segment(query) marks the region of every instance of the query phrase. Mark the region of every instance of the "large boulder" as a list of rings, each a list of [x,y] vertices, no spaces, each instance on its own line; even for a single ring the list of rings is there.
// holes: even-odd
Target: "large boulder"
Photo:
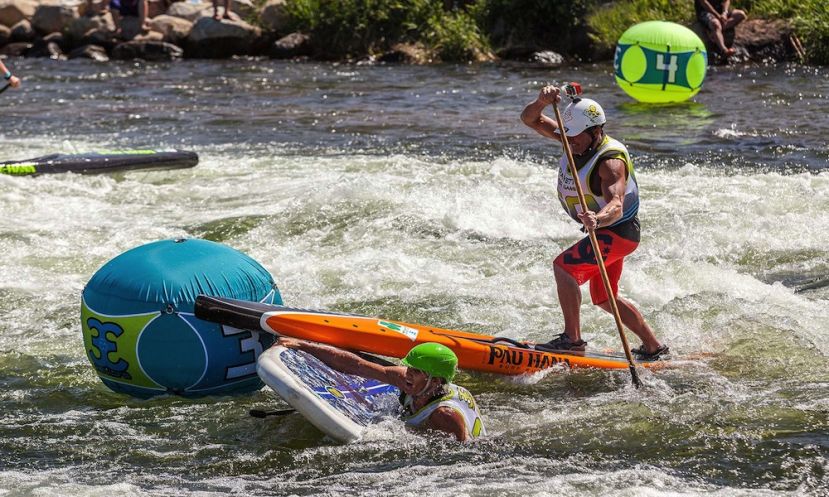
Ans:
[[[33,0],[0,0],[0,24],[10,27],[25,19],[28,20],[34,16],[37,5],[37,2]]]
[[[261,24],[265,30],[282,34],[286,32],[288,28],[289,18],[285,8],[286,0],[268,0],[262,8],[260,14],[260,18]]]
[[[172,44],[160,41],[140,41],[135,40],[119,44],[112,50],[112,58],[123,60],[141,59],[149,61],[169,61],[181,58],[183,54],[182,49]]]
[[[0,55],[15,56],[22,56],[32,47],[32,43],[18,42],[13,42],[15,43],[10,43],[0,48]]]
[[[168,9],[166,13],[169,16],[185,19],[191,22],[196,22],[199,18],[203,16],[202,13],[205,9],[212,9],[212,4],[208,3],[174,2]]]
[[[32,25],[35,30],[42,34],[47,34],[55,32],[60,32],[72,22],[80,16],[77,5],[61,4],[42,4],[38,6],[32,19]]]
[[[758,19],[750,19],[736,26],[734,41],[734,46],[744,48],[752,60],[761,61],[767,59],[778,61],[795,58],[796,54],[792,41],[794,30],[793,26],[787,21],[779,19],[774,20]]]
[[[234,0],[230,12],[235,13],[243,20],[249,22],[254,21],[259,16],[259,10],[255,4],[250,0]]]
[[[0,25],[0,46],[2,46],[8,43],[11,39],[11,29],[3,25]]]
[[[90,45],[102,47],[109,53],[118,42],[113,32],[111,31],[100,29],[93,29],[84,34],[84,35],[81,39],[77,41],[76,45],[80,47]]]
[[[71,51],[68,55],[68,59],[84,58],[94,60],[100,62],[105,62],[109,61],[109,57],[107,55],[106,49],[100,46],[94,45],[83,45]]]
[[[111,13],[108,12],[102,15],[91,17],[85,16],[74,19],[67,27],[65,33],[71,40],[77,41],[83,38],[89,32],[95,30],[114,32],[116,28]]]
[[[186,52],[188,57],[201,58],[226,58],[235,55],[244,55],[251,54],[254,50],[261,33],[260,29],[242,21],[217,21],[209,17],[203,17],[195,23],[186,41]]]
[[[530,61],[538,67],[555,68],[561,67],[565,61],[563,56],[556,52],[549,50],[537,51],[531,56]]]
[[[165,42],[172,43],[178,45],[182,44],[189,34],[193,27],[193,23],[185,19],[168,15],[161,15],[151,19],[150,24],[152,30],[162,33]]]
[[[121,39],[128,41],[133,39],[140,35],[144,34],[145,30],[139,21],[138,17],[131,16],[121,17],[120,24],[121,31],[120,34]]]
[[[175,2],[167,11],[167,15],[188,20],[194,23],[204,17],[213,17],[213,3],[201,3]],[[222,19],[225,10],[223,6],[219,5],[217,9],[218,16]],[[231,10],[230,16],[232,20],[242,20],[239,15]]]
[[[378,59],[379,62],[388,63],[398,63],[420,65],[430,63],[431,59],[427,50],[420,44],[397,43],[387,51],[382,54]]]
[[[167,7],[167,0],[148,0],[147,7],[147,11],[146,15],[148,19],[150,19],[166,13]]]
[[[109,11],[108,9],[109,5],[109,0],[86,0],[85,7],[83,14],[87,16],[97,16]]]
[[[274,42],[269,51],[268,55],[273,58],[282,59],[287,59],[311,55],[312,51],[311,37],[309,35],[296,32],[285,36]]]
[[[62,60],[67,59],[63,52],[67,47],[66,40],[63,33],[55,32],[35,40],[31,48],[24,54],[28,57],[47,57],[56,60]]]
[[[36,37],[36,34],[29,21],[24,19],[14,25],[11,29],[11,37],[13,42],[33,42]]]

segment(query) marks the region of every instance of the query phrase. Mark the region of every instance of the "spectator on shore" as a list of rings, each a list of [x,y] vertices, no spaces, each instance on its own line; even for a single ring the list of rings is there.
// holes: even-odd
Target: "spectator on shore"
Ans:
[[[727,47],[725,42],[724,33],[727,30],[732,29],[748,17],[744,11],[730,8],[730,0],[695,0],[695,4],[696,16],[705,29],[710,39],[725,57],[730,57],[737,51],[732,47]]]
[[[1,58],[0,61],[0,72],[2,72],[5,83],[6,83],[13,88],[16,88],[20,86],[20,79],[12,74],[10,70],[6,67]]]
[[[232,0],[223,0],[224,6],[224,13],[222,17],[223,19],[232,20],[230,15],[231,11]],[[212,0],[213,4],[213,19],[218,20],[220,19],[218,8],[219,0]]]
[[[134,17],[138,19],[137,24],[140,33],[147,32],[150,28],[147,19],[148,0],[110,0],[110,9],[113,14],[113,19],[116,25],[116,34],[123,34],[123,22],[126,17]]]

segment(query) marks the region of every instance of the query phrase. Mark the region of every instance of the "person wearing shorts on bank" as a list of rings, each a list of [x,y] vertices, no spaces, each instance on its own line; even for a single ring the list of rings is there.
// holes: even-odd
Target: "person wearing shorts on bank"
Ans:
[[[695,0],[695,9],[698,20],[705,28],[709,37],[723,55],[727,57],[733,56],[736,51],[733,47],[727,47],[725,42],[724,35],[725,31],[734,27],[745,20],[748,17],[744,11],[730,8],[730,0]]]
[[[122,33],[121,24],[123,19],[127,17],[134,17],[138,18],[138,25],[143,32],[149,30],[149,25],[147,21],[148,0],[110,0],[109,6],[111,11],[119,33]]]
[[[562,115],[565,133],[569,141],[578,172],[578,176],[589,210],[581,213],[575,182],[570,173],[566,156],[560,159],[558,177],[558,196],[563,207],[573,220],[584,225],[584,230],[594,230],[600,247],[614,295],[618,293],[618,282],[622,272],[625,257],[638,247],[640,239],[640,224],[637,216],[639,203],[638,187],[631,159],[625,146],[604,133],[605,114],[601,106],[590,98],[576,99],[565,108]],[[564,332],[550,342],[536,345],[538,350],[584,351],[587,343],[581,339],[580,318],[581,294],[580,285],[588,282],[593,303],[608,312],[613,312],[601,278],[598,264],[589,239],[585,237],[561,253],[553,263],[559,301],[564,317]],[[639,359],[657,359],[668,352],[668,347],[659,342],[639,311],[631,302],[616,296],[621,321],[642,340],[642,346],[631,350]],[[561,100],[559,89],[553,86],[545,86],[535,101],[526,106],[521,116],[522,122],[543,136],[561,142],[561,135],[556,120],[544,115],[542,110],[548,105],[554,105]]]

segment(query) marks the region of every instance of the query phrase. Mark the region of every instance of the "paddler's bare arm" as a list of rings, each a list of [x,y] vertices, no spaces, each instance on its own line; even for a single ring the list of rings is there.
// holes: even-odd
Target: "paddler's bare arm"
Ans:
[[[521,119],[523,123],[543,136],[560,141],[560,135],[554,132],[559,128],[555,120],[544,115],[542,110],[548,105],[554,104],[561,101],[558,88],[554,86],[545,86],[540,92],[536,100],[525,107],[521,114]]]
[[[468,435],[462,415],[452,408],[446,407],[438,407],[430,416],[428,420],[429,427],[453,435],[458,441],[463,442],[468,439]]]
[[[16,88],[20,86],[20,79],[13,75],[7,80],[9,85],[13,88]],[[4,63],[0,59],[0,72],[4,77],[11,74],[11,71],[6,67]]]
[[[583,214],[579,212],[579,217],[587,229],[594,229],[609,226],[621,218],[623,211],[626,186],[627,170],[625,163],[619,159],[606,159],[600,164],[598,172],[603,197],[607,203],[597,214],[591,211]]]
[[[344,373],[370,378],[387,383],[402,389],[405,384],[406,367],[400,366],[382,366],[366,360],[350,352],[330,346],[293,338],[281,336],[276,343],[285,347],[303,351],[312,355],[329,366]]]

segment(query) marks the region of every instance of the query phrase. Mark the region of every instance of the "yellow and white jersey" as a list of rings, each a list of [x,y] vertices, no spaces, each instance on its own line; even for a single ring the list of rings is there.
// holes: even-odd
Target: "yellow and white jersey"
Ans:
[[[627,177],[622,216],[614,225],[620,224],[635,217],[638,212],[639,204],[638,184],[636,180],[632,161],[626,148],[622,143],[606,135],[601,144],[590,160],[578,170],[578,180],[581,185],[589,209],[594,212],[598,212],[607,204],[601,191],[595,192],[590,187],[590,180],[601,159],[618,158],[625,162],[627,169]],[[562,206],[575,221],[582,223],[577,216],[580,207],[576,187],[569,170],[567,156],[561,157],[558,179],[558,196]]]
[[[463,387],[449,383],[445,385],[445,394],[438,397],[421,408],[417,412],[412,413],[410,396],[405,396],[403,400],[404,414],[404,420],[409,427],[419,427],[426,422],[435,410],[442,407],[450,408],[458,412],[464,420],[466,430],[469,438],[475,438],[487,434],[475,400],[471,393]]]

